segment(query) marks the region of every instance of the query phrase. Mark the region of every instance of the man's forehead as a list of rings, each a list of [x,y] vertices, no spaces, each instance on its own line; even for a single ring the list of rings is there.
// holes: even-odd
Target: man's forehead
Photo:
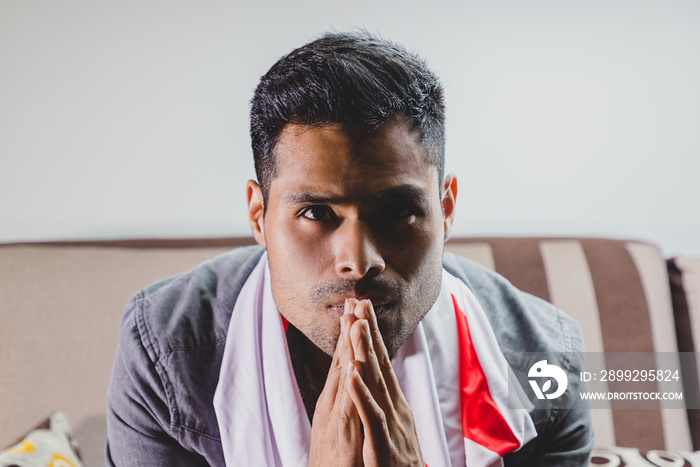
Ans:
[[[309,143],[313,142],[315,146],[346,151],[350,154],[358,157],[367,156],[383,156],[382,152],[392,149],[395,153],[410,156],[418,154],[425,157],[425,161],[431,163],[427,148],[422,142],[421,134],[410,118],[398,115],[389,119],[377,128],[369,127],[360,127],[337,123],[326,123],[312,124],[290,123],[285,126],[278,137],[277,144],[274,151],[276,156],[284,155],[286,151],[306,145],[308,150]]]
[[[440,192],[437,171],[419,137],[406,120],[394,120],[375,131],[362,132],[352,131],[340,125],[287,125],[281,136],[275,151],[276,173],[270,184],[270,195],[287,204],[293,204],[314,202],[340,204],[344,202],[379,201],[391,198],[412,198],[419,202],[433,196],[433,191]]]
[[[424,166],[433,165],[427,149],[422,143],[420,135],[415,133],[405,122],[395,122],[384,126],[376,130],[359,132],[336,125],[310,126],[296,125],[288,125],[280,136],[275,151],[275,162],[280,167],[294,165],[307,161],[315,166],[322,165],[334,169],[341,169],[358,165],[370,165],[378,169],[399,170],[404,167],[408,170],[414,165]]]

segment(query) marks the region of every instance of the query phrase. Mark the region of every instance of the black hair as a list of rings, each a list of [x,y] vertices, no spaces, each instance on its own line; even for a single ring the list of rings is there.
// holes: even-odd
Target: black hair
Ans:
[[[377,129],[392,117],[403,116],[410,118],[414,129],[420,132],[421,142],[427,150],[431,162],[437,169],[440,183],[444,175],[444,131],[445,113],[442,87],[437,77],[421,58],[398,45],[361,31],[350,33],[327,33],[318,39],[294,50],[277,61],[261,79],[251,101],[251,140],[257,178],[266,202],[272,179],[276,176],[275,149],[283,129],[290,123],[314,126],[330,124],[338,124],[348,129]]]

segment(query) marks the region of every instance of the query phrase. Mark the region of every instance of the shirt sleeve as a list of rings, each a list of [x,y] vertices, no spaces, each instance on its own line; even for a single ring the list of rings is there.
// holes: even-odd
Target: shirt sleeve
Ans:
[[[139,329],[138,321],[143,305],[143,295],[137,295],[127,305],[122,322],[118,347],[109,388],[107,414],[108,433],[106,451],[106,466],[188,466],[193,467],[209,465],[200,454],[183,446],[178,439],[178,429],[171,424],[171,410],[166,389],[166,377],[156,358],[149,357],[147,336],[143,336]]]
[[[536,439],[535,446],[526,464],[514,464],[518,465],[536,465],[542,467],[586,467],[590,465],[590,453],[593,447],[595,437],[592,423],[591,410],[587,402],[578,397],[581,392],[586,390],[586,384],[580,381],[579,374],[583,369],[583,354],[584,350],[581,332],[577,323],[570,317],[560,312],[560,321],[565,341],[570,343],[569,351],[576,357],[571,359],[571,365],[566,368],[569,379],[568,397],[564,396],[565,405],[550,409],[539,409],[545,421],[540,427],[541,431]]]
[[[591,414],[589,408],[574,408],[567,411],[548,432],[538,444],[537,450],[533,453],[532,464],[544,467],[569,467],[588,466],[590,455],[594,440],[593,431],[591,423]]]

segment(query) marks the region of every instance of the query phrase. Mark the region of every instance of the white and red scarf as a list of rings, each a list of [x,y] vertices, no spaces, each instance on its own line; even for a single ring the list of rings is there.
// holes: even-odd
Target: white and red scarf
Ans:
[[[392,364],[403,392],[412,410],[424,460],[429,467],[454,466],[483,467],[502,465],[502,456],[517,450],[537,435],[528,410],[508,407],[509,385],[512,394],[524,394],[500,349],[486,315],[469,288],[461,281],[443,269],[441,292],[435,304],[392,359]],[[214,404],[227,465],[307,466],[312,427],[297,385],[288,349],[282,320],[272,296],[267,258],[264,254],[242,288],[232,313]],[[520,399],[520,407],[529,407],[529,401]]]

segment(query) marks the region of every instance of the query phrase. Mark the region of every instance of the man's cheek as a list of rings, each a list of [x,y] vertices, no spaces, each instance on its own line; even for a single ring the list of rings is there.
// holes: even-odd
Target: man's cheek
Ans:
[[[441,262],[443,246],[443,242],[436,242],[429,238],[424,237],[419,240],[406,245],[398,244],[393,245],[389,251],[385,254],[385,258],[399,276],[406,281],[411,282],[417,280],[416,278],[425,272],[426,268],[432,269],[435,262]]]
[[[403,251],[404,255],[418,254],[432,248],[435,243],[444,241],[440,231],[440,225],[433,220],[429,219],[422,219],[410,225],[400,226],[396,228],[380,232],[377,237],[381,239],[382,245],[397,251]]]
[[[329,255],[328,248],[328,241],[326,237],[318,234],[310,233],[293,225],[287,225],[282,227],[282,231],[278,237],[276,244],[276,253],[283,255],[294,265],[300,266],[305,265],[310,265],[316,270]],[[302,272],[305,274],[313,269],[306,269]]]

